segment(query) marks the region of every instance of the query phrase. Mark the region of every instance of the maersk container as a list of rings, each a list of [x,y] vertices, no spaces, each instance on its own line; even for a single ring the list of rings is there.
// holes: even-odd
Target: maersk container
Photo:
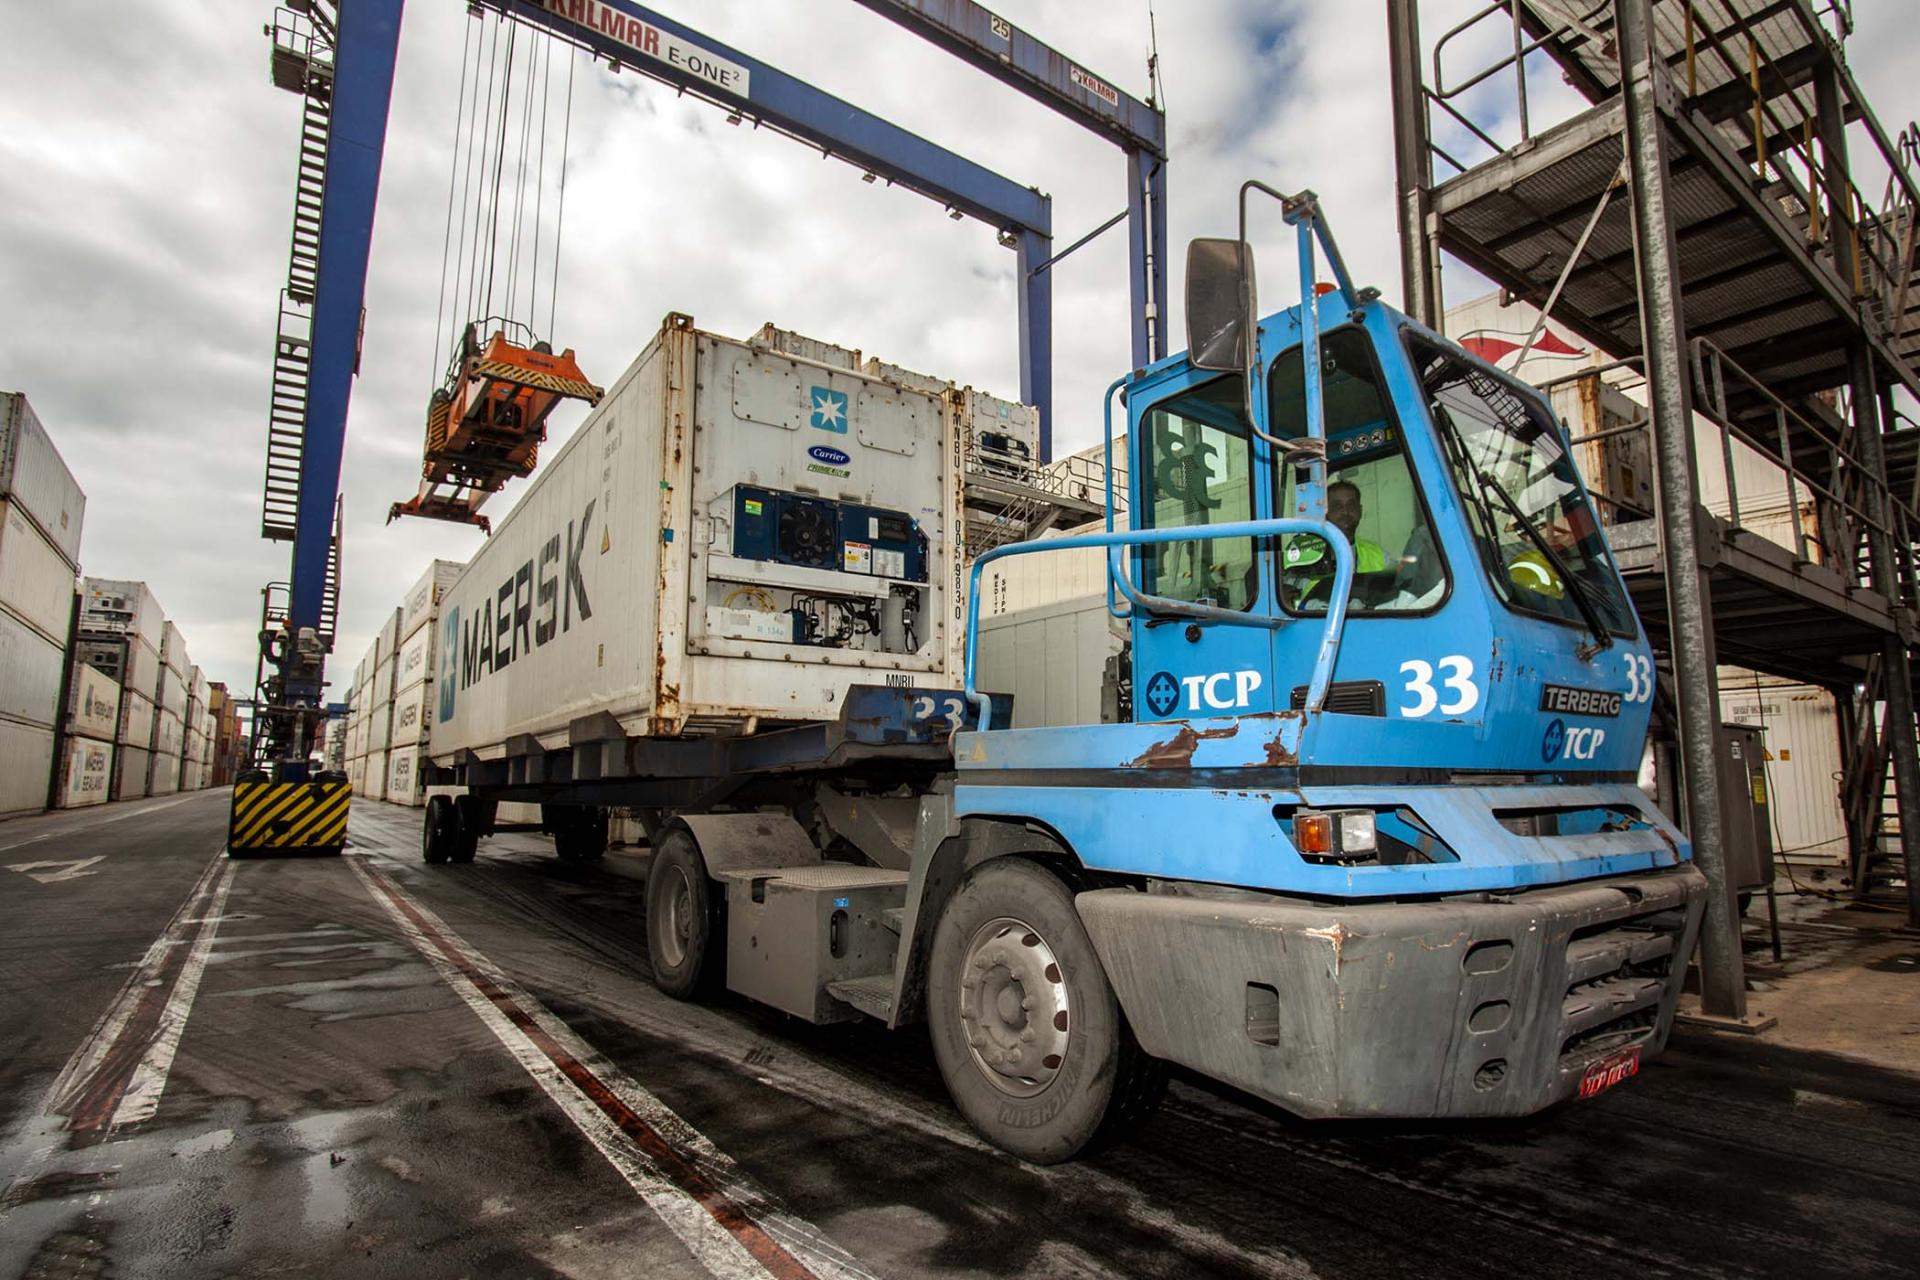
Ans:
[[[0,609],[0,716],[47,728],[54,726],[59,706],[61,677],[65,662],[61,648],[46,638],[36,628]]]
[[[423,627],[411,637],[403,641],[396,659],[393,677],[395,694],[408,689],[430,676],[433,671],[434,640],[438,629],[431,627]]]
[[[30,812],[46,809],[54,764],[54,732],[51,728],[0,719],[0,815]]]
[[[157,649],[130,632],[106,632],[90,629],[87,616],[83,614],[81,632],[74,640],[74,658],[97,669],[112,679],[124,690],[134,691],[150,699],[158,684],[160,670]]]
[[[389,753],[384,749],[369,752],[365,760],[364,789],[363,794],[370,799],[379,800],[385,798],[387,783],[387,772]]]
[[[84,494],[22,392],[0,392],[0,496],[19,504],[66,561],[72,571],[78,568],[85,504]]]
[[[405,597],[401,606],[401,618],[397,632],[402,646],[424,626],[436,617],[439,603],[445,591],[458,577],[463,565],[456,561],[435,560]]]
[[[151,748],[156,755],[168,754],[177,756],[181,751],[184,741],[183,725],[179,716],[162,705],[154,716]]]
[[[420,750],[416,747],[397,747],[389,752],[385,798],[388,802],[417,808],[424,806],[425,792],[423,773],[420,767]]]
[[[389,747],[396,747],[418,744],[422,739],[432,707],[433,684],[429,681],[420,681],[400,693],[392,707],[389,736]]]
[[[960,447],[945,398],[901,387],[840,366],[699,331],[687,316],[673,315],[529,488],[442,601],[429,754],[440,765],[464,751],[502,759],[510,739],[534,734],[546,750],[566,746],[572,722],[593,716],[631,736],[723,732],[837,717],[850,684],[951,687],[959,683],[962,630]]]
[[[62,755],[55,797],[56,805],[61,808],[79,808],[105,803],[109,798],[114,747],[110,743],[88,739],[75,738],[68,741]]]
[[[47,539],[18,503],[0,498],[0,608],[22,619],[64,650],[70,638],[76,577],[74,570],[61,551]]]
[[[66,730],[70,735],[111,742],[118,726],[121,695],[119,683],[106,674],[82,662],[74,662],[71,669]]]

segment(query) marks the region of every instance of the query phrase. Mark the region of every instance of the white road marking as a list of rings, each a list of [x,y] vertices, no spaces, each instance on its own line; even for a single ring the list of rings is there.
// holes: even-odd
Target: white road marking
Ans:
[[[8,864],[8,869],[26,874],[40,883],[47,884],[70,880],[83,876],[95,874],[94,865],[104,860],[104,854],[86,858],[70,860],[46,860],[20,864]],[[59,871],[43,870],[50,868],[65,868]]]
[[[856,1260],[758,1186],[732,1160],[652,1094],[619,1069],[454,932],[438,916],[356,855],[347,862],[413,945],[708,1272],[725,1280],[763,1280],[777,1272],[752,1254],[736,1232],[716,1219],[715,1211],[688,1192],[574,1080],[546,1050],[468,975],[475,971],[523,1012],[565,1056],[581,1066],[768,1238],[811,1275],[856,1280],[871,1276]],[[408,916],[411,910],[466,964],[458,964]]]
[[[50,839],[72,835],[136,817],[147,816],[201,797],[206,792],[196,792],[166,802],[144,807],[80,826],[65,827],[0,847],[0,853],[23,847]]]
[[[196,937],[163,1010],[157,1032],[137,1066],[110,1124],[116,1128],[149,1120],[156,1111],[203,974],[224,903],[234,875],[234,863],[226,862]]]
[[[64,1114],[66,1102],[99,1068],[114,1049],[147,990],[158,982],[175,940],[184,937],[184,921],[199,913],[206,894],[227,863],[223,856],[215,856],[159,937],[153,942],[112,1003],[72,1055],[51,1088],[46,1109],[51,1114]]]

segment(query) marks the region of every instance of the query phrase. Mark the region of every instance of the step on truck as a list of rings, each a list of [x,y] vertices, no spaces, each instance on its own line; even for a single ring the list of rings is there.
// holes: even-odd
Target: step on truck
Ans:
[[[1307,1117],[1486,1117],[1528,1114],[1616,1086],[1665,1044],[1707,891],[1684,838],[1635,785],[1655,686],[1651,654],[1559,425],[1540,395],[1353,285],[1311,193],[1281,200],[1299,247],[1301,304],[1257,320],[1247,201],[1280,193],[1254,182],[1241,191],[1241,235],[1189,247],[1186,352],[1118,379],[1107,392],[1108,476],[1125,475],[1133,527],[1001,546],[963,566],[962,426],[949,396],[859,370],[856,353],[732,343],[673,316],[447,595],[422,850],[428,862],[469,862],[504,802],[537,803],[562,858],[597,856],[613,807],[638,815],[652,845],[644,927],[655,983],[676,998],[729,990],[813,1022],[925,1023],[956,1107],[990,1141],[1031,1161],[1061,1161],[1142,1121],[1176,1063]],[[1108,610],[1126,635],[1131,702],[1118,722],[1012,728],[1009,699],[975,687],[979,573],[992,561],[1092,547],[1107,558]],[[1115,401],[1124,404],[1126,466],[1113,459]]]

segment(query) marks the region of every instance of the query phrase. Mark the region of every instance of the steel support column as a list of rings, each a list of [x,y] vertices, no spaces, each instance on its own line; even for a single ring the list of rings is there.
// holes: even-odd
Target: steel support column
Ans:
[[[1417,321],[1439,332],[1441,326],[1438,250],[1430,236],[1432,167],[1421,61],[1417,0],[1387,0],[1391,100],[1394,124],[1396,209],[1401,243],[1403,309]]]
[[[1035,406],[1039,415],[1038,442],[1041,462],[1052,460],[1053,414],[1050,274],[1035,269],[1048,261],[1051,239],[1030,229],[1016,232],[1021,401]]]
[[[357,366],[367,270],[404,0],[350,0],[340,6],[332,116],[327,140],[326,177],[311,335],[312,351],[291,579],[289,625],[292,632],[320,626],[352,382]],[[318,700],[321,690],[317,681],[310,687],[288,687],[285,694],[297,700]]]
[[[1865,332],[1866,317],[1856,308],[1853,318],[1862,331],[1848,346],[1849,397],[1855,446],[1869,474],[1866,539],[1874,589],[1887,597],[1893,608],[1895,632],[1886,639],[1881,656],[1886,710],[1886,743],[1895,783],[1909,923],[1920,929],[1920,747],[1913,732],[1915,714],[1909,646],[1913,638],[1906,628],[1896,546],[1889,534],[1894,516],[1886,500],[1887,475],[1882,436],[1881,397]],[[1841,279],[1859,280],[1853,225],[1854,211],[1842,194],[1852,190],[1842,89],[1834,59],[1827,55],[1813,71],[1823,179],[1828,201],[1827,222]],[[1877,844],[1879,831],[1870,829],[1866,837]]]
[[[1738,923],[1727,867],[1717,766],[1719,703],[1708,577],[1699,552],[1692,410],[1676,246],[1668,197],[1668,170],[1660,96],[1671,90],[1652,48],[1650,0],[1614,0],[1621,65],[1633,229],[1647,385],[1655,448],[1660,521],[1667,572],[1670,643],[1677,685],[1677,708],[1687,791],[1688,830],[1694,859],[1710,883],[1700,944],[1703,1011],[1716,1016],[1744,1018],[1746,997]]]
[[[1132,368],[1143,368],[1167,354],[1166,323],[1166,265],[1165,186],[1164,161],[1141,149],[1127,152],[1129,263]]]

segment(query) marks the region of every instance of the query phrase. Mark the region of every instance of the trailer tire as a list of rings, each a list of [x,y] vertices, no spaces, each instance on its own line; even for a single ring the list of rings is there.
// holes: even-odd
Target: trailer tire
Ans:
[[[654,850],[648,875],[646,899],[646,943],[656,988],[677,999],[688,1000],[719,991],[724,974],[725,924],[720,887],[709,879],[703,859],[691,833],[678,828],[664,837]]]
[[[1054,1164],[1122,1139],[1152,1115],[1165,1091],[1165,1066],[1139,1049],[1073,902],[1073,888],[1038,862],[1008,856],[978,866],[954,889],[936,925],[928,969],[927,1015],[936,1057],[954,1103],[975,1130],[995,1145],[1034,1163]]]
[[[606,852],[610,825],[608,811],[603,808],[576,806],[543,806],[543,821],[552,831],[556,855],[565,862],[586,862],[600,859]]]
[[[422,840],[422,857],[424,862],[433,865],[445,864],[454,858],[459,842],[458,815],[453,801],[444,796],[435,796],[428,800],[423,817]]]

